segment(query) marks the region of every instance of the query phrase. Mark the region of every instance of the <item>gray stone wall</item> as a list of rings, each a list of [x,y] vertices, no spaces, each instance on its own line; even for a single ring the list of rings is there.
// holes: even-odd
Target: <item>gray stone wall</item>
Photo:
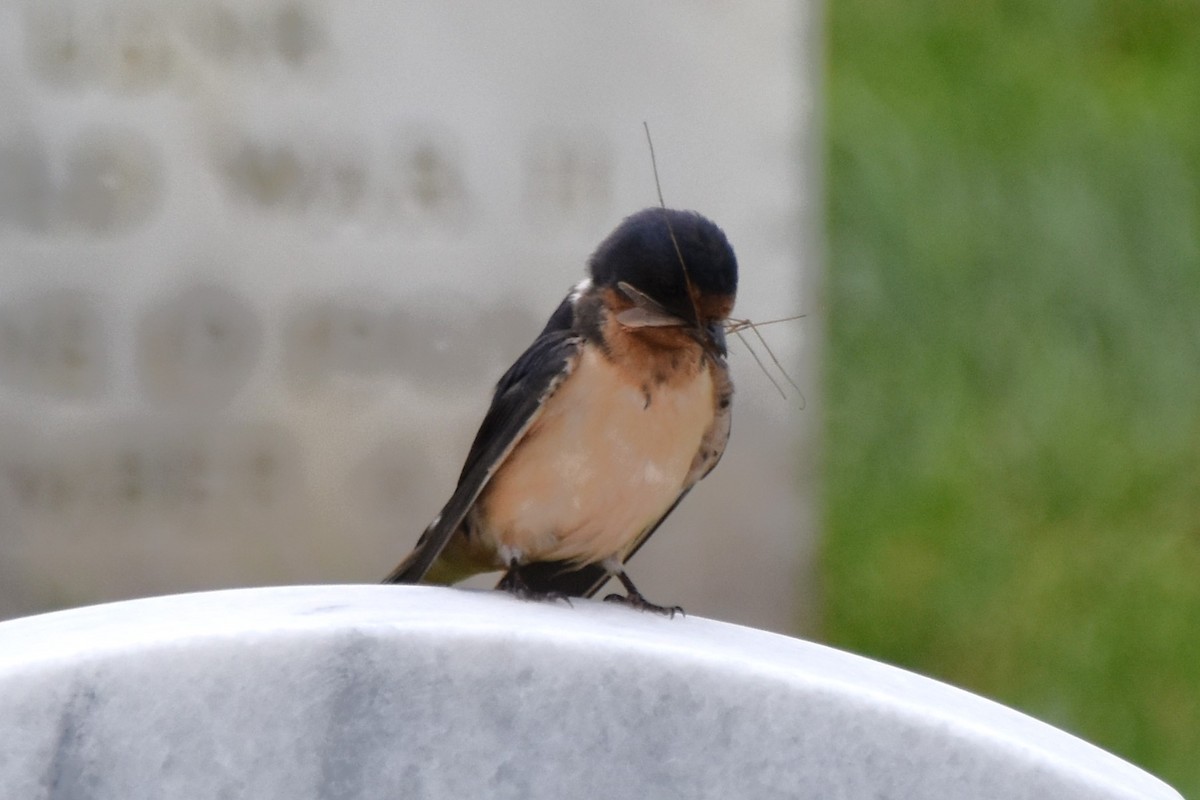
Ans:
[[[725,227],[743,264],[738,315],[760,320],[800,313],[810,316],[763,331],[804,392],[782,399],[739,341],[732,344],[737,393],[733,439],[725,461],[637,558],[633,573],[651,596],[692,610],[782,630],[800,619],[813,537],[818,334],[813,31],[812,4],[773,1],[744,4],[404,2],[65,0],[0,6],[0,405],[0,616],[153,593],[250,584],[377,580],[401,557],[447,497],[494,382],[581,274],[589,251],[625,214],[658,202],[641,123],[653,130],[667,204],[701,210]]]

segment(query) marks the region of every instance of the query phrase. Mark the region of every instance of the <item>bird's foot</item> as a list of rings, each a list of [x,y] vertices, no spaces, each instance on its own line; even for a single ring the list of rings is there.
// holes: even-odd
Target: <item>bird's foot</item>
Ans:
[[[531,589],[520,576],[518,571],[514,568],[509,568],[496,587],[522,600],[555,602],[563,601],[572,606],[570,597],[566,594],[558,591],[542,592]]]
[[[631,591],[626,596],[614,593],[608,595],[603,599],[607,602],[619,603],[644,612],[649,612],[674,618],[676,614],[687,616],[683,608],[677,605],[668,607],[650,603],[639,592]]]

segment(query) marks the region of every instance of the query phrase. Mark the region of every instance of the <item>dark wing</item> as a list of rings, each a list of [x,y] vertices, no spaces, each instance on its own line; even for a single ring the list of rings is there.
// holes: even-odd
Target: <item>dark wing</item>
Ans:
[[[580,340],[571,330],[571,308],[569,298],[556,311],[543,331],[502,377],[496,387],[492,402],[468,453],[455,491],[442,510],[420,537],[414,550],[383,582],[388,583],[417,583],[425,576],[494,474],[539,415],[543,405],[574,367],[578,356]]]
[[[479,464],[492,462],[493,471],[502,461],[494,451],[504,432],[527,406],[527,415],[535,414],[549,395],[574,366],[579,340],[572,332],[573,308],[569,297],[560,304],[536,339],[499,380],[494,391],[493,399],[465,459],[456,494]]]
[[[622,557],[622,563],[628,562],[676,508],[696,483],[712,471],[723,455],[730,432],[733,388],[727,364],[723,358],[715,358],[713,364],[714,386],[716,409],[713,423],[702,439],[701,445],[680,493],[667,511],[643,532]],[[567,562],[543,562],[524,565],[518,569],[519,578],[535,593],[560,593],[568,596],[591,597],[612,577],[605,567],[598,563],[574,566]]]

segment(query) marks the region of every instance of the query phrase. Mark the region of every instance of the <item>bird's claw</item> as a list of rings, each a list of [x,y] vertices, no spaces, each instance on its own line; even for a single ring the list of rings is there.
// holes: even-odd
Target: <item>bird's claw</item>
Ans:
[[[673,618],[677,615],[686,616],[684,609],[680,606],[662,606],[651,603],[638,593],[631,592],[627,596],[614,593],[608,595],[604,598],[605,602],[619,603],[644,612],[649,612]]]

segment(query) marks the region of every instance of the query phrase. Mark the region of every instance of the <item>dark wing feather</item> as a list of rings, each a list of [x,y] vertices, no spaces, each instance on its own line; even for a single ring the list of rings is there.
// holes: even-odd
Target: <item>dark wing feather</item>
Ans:
[[[533,403],[527,413],[534,414],[549,395],[546,390],[551,382],[562,379],[573,365],[579,341],[572,333],[573,308],[569,297],[560,304],[536,339],[497,382],[492,401],[468,452],[459,479],[459,489],[479,463],[496,459],[493,452],[503,437],[504,430],[525,407]],[[485,460],[485,453],[493,458]],[[500,465],[498,460],[492,467]]]
[[[571,332],[569,301],[563,301],[567,308],[559,307],[541,334],[507,371],[498,383],[490,406],[469,451],[455,491],[440,513],[420,537],[414,551],[383,581],[387,583],[417,583],[426,575],[493,475],[536,419],[545,402],[574,367],[581,340]]]

